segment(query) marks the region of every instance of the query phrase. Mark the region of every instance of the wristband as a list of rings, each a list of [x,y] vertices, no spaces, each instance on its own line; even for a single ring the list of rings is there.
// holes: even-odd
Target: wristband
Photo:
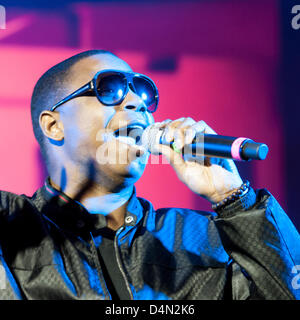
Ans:
[[[244,196],[249,190],[250,185],[249,181],[247,181],[241,185],[239,189],[224,199],[217,203],[212,205],[212,209],[215,211],[229,204],[230,204]]]

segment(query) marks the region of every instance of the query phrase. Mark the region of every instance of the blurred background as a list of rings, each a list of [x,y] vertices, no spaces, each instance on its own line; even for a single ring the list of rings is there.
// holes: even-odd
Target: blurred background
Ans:
[[[98,1],[33,1],[0,1],[6,12],[6,29],[0,29],[0,143],[1,147],[0,168],[0,186],[2,190],[30,195],[43,184],[46,175],[37,144],[34,139],[30,115],[30,99],[34,85],[43,72],[55,64],[74,54],[90,49],[103,49],[111,51],[129,63],[135,71],[149,75],[157,84],[160,94],[160,104],[155,116],[156,121],[189,116],[197,120],[204,120],[221,135],[244,136],[268,144],[270,150],[266,160],[238,164],[242,177],[249,180],[255,188],[266,188],[274,195],[300,231],[300,217],[298,200],[300,179],[298,164],[300,152],[298,137],[299,119],[299,73],[300,30],[293,28],[291,21],[295,15],[291,12],[297,1],[281,0],[210,0],[136,1],[132,0]],[[196,209],[210,210],[210,204],[193,193],[177,180],[174,171],[167,165],[149,164],[142,179],[137,183],[137,194],[151,201],[155,207],[185,207]]]

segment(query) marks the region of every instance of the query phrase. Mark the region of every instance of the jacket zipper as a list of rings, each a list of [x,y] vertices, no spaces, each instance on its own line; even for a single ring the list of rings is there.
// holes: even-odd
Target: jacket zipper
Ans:
[[[118,236],[124,228],[125,227],[120,227],[118,230],[114,239],[114,248],[115,250],[117,263],[123,277],[125,281],[127,289],[129,293],[131,300],[133,300],[133,295],[128,281],[124,271],[121,265],[119,252],[118,241]]]

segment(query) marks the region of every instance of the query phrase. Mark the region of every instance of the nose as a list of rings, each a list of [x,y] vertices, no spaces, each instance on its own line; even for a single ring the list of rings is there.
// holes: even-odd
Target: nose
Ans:
[[[134,110],[138,112],[146,112],[147,110],[147,108],[144,102],[141,97],[136,94],[133,90],[129,84],[129,88],[126,96],[122,103],[123,109],[126,110]]]
[[[131,105],[127,105],[123,108],[129,110],[134,110],[138,112],[143,112],[147,111],[147,108],[145,106],[141,105],[137,106]]]

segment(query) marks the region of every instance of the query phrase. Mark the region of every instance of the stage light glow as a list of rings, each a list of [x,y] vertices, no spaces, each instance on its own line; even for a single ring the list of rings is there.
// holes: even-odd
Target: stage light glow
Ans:
[[[123,90],[121,89],[119,89],[117,93],[119,98],[121,98],[123,94]]]

